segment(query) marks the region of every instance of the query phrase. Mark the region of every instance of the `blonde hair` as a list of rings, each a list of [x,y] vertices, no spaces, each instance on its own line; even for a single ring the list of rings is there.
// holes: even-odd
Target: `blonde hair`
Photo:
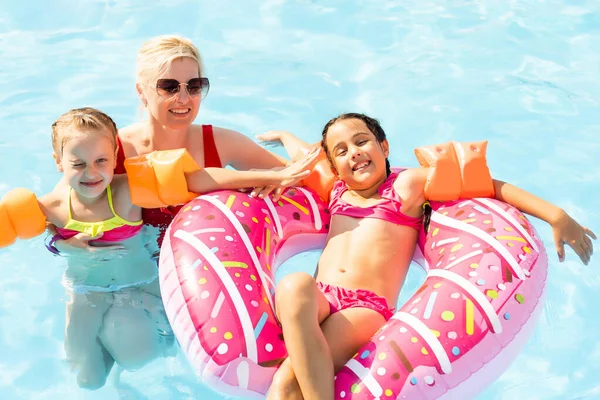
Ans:
[[[63,148],[68,140],[79,134],[92,133],[90,132],[103,134],[110,139],[115,151],[117,147],[116,138],[118,130],[113,120],[106,114],[96,109],[88,107],[71,110],[61,115],[52,125],[52,144],[55,155],[58,157],[62,157]]]
[[[139,50],[137,58],[136,81],[147,84],[153,81],[167,69],[173,60],[180,58],[188,57],[194,59],[198,65],[199,76],[202,76],[203,65],[200,54],[196,46],[189,39],[175,35],[164,35],[155,37],[145,42]]]

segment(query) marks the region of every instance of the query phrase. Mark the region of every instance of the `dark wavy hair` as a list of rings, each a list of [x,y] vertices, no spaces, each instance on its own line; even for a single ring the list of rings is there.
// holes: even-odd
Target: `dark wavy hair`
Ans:
[[[386,135],[378,120],[361,113],[344,113],[333,118],[327,122],[322,132],[322,136],[321,145],[326,155],[330,165],[334,169],[336,169],[327,146],[326,139],[329,128],[334,124],[339,121],[353,119],[357,119],[361,121],[366,125],[370,132],[374,134],[376,140],[380,143],[387,139]],[[432,210],[428,201],[423,206],[424,210],[423,219],[424,228],[426,232],[428,231]],[[388,159],[386,156],[386,174],[388,177],[391,173],[391,167]]]

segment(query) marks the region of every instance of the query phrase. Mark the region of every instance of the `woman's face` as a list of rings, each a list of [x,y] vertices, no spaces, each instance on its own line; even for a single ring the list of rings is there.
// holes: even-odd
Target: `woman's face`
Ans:
[[[168,128],[176,130],[187,129],[194,121],[198,113],[203,91],[191,90],[192,95],[188,92],[188,85],[192,90],[193,85],[198,85],[199,71],[198,63],[193,59],[186,56],[172,61],[164,73],[158,76],[156,80],[145,85],[137,85],[139,95],[142,101],[146,106],[151,118],[155,119],[160,124]]]

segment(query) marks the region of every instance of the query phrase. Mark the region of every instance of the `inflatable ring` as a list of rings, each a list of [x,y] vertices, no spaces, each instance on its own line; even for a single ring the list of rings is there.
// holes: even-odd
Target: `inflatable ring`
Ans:
[[[520,212],[504,203],[487,198],[432,204],[433,211],[429,231],[421,232],[415,260],[427,270],[426,280],[412,297],[335,376],[335,399],[412,399],[469,398],[484,388],[505,370],[529,338],[541,309],[547,270],[547,260],[544,248],[532,226]],[[264,398],[277,366],[287,356],[281,330],[273,310],[275,270],[290,256],[312,249],[323,249],[330,217],[325,204],[307,188],[293,188],[286,191],[279,202],[251,198],[241,192],[223,191],[197,197],[181,210],[167,231],[160,258],[160,283],[167,314],[183,352],[204,383],[220,392],[247,398]]]

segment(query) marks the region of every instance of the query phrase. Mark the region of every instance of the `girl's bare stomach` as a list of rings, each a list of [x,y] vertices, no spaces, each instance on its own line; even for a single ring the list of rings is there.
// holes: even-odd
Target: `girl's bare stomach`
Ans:
[[[329,234],[326,246],[320,258],[316,275],[317,281],[350,289],[358,289],[369,290],[380,296],[384,296],[391,307],[395,305],[404,281],[415,250],[418,232],[412,228],[394,224],[378,219],[358,219],[336,215]]]

